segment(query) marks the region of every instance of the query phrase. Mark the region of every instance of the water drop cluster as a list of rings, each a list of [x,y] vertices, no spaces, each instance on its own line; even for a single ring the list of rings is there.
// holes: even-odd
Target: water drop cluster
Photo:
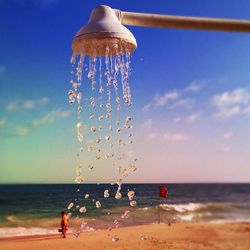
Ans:
[[[129,77],[131,73],[131,56],[128,50],[124,49],[117,51],[120,46],[115,45],[116,55],[110,55],[110,48],[106,46],[106,51],[105,56],[92,56],[88,57],[83,54],[77,55],[73,55],[71,60],[72,66],[70,83],[71,87],[68,91],[68,98],[69,104],[75,107],[77,115],[75,130],[76,130],[76,137],[79,144],[79,151],[77,154],[77,161],[75,182],[80,184],[88,181],[87,177],[91,173],[95,174],[100,168],[106,168],[109,172],[111,165],[116,174],[110,174],[111,178],[109,182],[117,184],[117,189],[113,197],[117,200],[123,199],[121,188],[123,180],[128,177],[130,173],[136,171],[136,164],[137,158],[133,158],[133,152],[132,148],[133,140],[132,126],[133,119],[130,109],[132,104],[131,91],[129,83]],[[123,197],[128,199],[128,204],[132,207],[136,206],[135,192],[131,190]],[[85,214],[90,209],[84,204],[77,204],[76,207],[80,214]],[[102,205],[99,199],[96,197],[92,199],[95,208],[100,209]],[[107,199],[111,197],[109,190],[105,189],[102,197]],[[74,203],[68,204],[68,211],[74,207]],[[129,212],[125,211],[123,218],[129,218]],[[83,198],[88,199],[92,194],[86,194]]]

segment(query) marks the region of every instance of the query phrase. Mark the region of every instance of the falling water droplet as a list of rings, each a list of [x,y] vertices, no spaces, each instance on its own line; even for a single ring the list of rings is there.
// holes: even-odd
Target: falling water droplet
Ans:
[[[77,101],[79,105],[81,103],[82,95],[80,91],[77,95]]]
[[[80,208],[79,211],[81,213],[86,213],[87,210],[85,206],[84,206]]]
[[[127,169],[124,169],[122,172],[122,176],[124,177],[128,177],[128,173]]]
[[[108,198],[110,195],[109,194],[109,190],[105,190],[104,193],[104,198]]]
[[[143,235],[140,237],[142,239],[140,240],[144,240],[142,241],[147,240],[147,237]]]
[[[76,96],[75,92],[71,90],[69,90],[68,93],[69,103],[72,104],[75,102]]]
[[[88,168],[89,170],[93,170],[94,168],[94,166],[93,165],[89,165]]]
[[[82,183],[84,180],[83,176],[80,175],[76,177],[75,180],[76,183]]]
[[[71,202],[71,204],[70,202],[67,208],[69,211],[74,205],[75,204]]]
[[[131,202],[130,200],[130,205],[131,207],[135,207],[137,204],[138,203],[134,200],[132,200]]]
[[[129,190],[131,191],[128,191],[127,195],[130,201],[132,201],[134,197],[135,193],[133,190]]]
[[[122,198],[122,195],[118,190],[115,195],[115,199],[119,199],[118,200]]]
[[[128,219],[130,215],[130,211],[128,210],[127,210],[123,213],[125,214],[122,214],[121,218],[124,219]]]
[[[120,98],[118,97],[116,97],[116,102],[119,103],[120,103]]]
[[[115,242],[119,241],[119,237],[115,235],[115,236],[112,237],[112,242]]]
[[[91,144],[89,144],[88,147],[88,152],[90,152],[94,150],[94,146]]]
[[[97,208],[100,208],[101,207],[101,203],[98,201],[97,200],[95,204]]]
[[[126,123],[130,122],[132,119],[132,117],[131,116],[127,116],[126,119]]]
[[[103,115],[99,115],[98,120],[99,118],[99,121],[103,120],[104,116]]]
[[[96,132],[96,127],[95,126],[91,126],[90,130],[93,132]]]
[[[102,86],[99,90],[99,93],[102,94],[104,93],[104,88]]]
[[[100,143],[102,139],[99,137],[96,138],[96,143]]]
[[[110,140],[110,135],[106,135],[105,138],[107,141]]]
[[[77,137],[79,142],[82,143],[83,143],[83,127],[82,122],[78,122],[76,126],[77,132]]]

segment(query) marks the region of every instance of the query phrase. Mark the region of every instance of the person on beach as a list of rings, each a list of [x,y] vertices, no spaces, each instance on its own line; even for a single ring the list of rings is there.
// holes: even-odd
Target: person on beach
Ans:
[[[66,233],[68,225],[68,218],[64,211],[62,211],[61,214],[61,227],[62,237],[65,238],[66,238]]]

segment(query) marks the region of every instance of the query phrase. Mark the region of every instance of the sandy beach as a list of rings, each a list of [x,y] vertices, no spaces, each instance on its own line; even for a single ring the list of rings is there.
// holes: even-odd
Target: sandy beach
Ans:
[[[190,249],[194,250],[203,249],[221,249],[225,250],[230,249],[234,250],[239,249],[244,250],[248,250],[250,245],[250,223],[232,224],[189,224],[180,223],[169,226],[167,225],[149,225],[137,226],[115,229],[109,233],[104,230],[82,233],[78,238],[74,238],[69,234],[65,240],[56,235],[24,237],[18,237],[0,240],[0,250],[12,250],[16,249],[23,250],[42,250],[47,249],[52,250],[65,249],[76,250],[117,249],[125,250],[152,249]],[[112,242],[112,237],[116,236],[120,238],[117,242]]]

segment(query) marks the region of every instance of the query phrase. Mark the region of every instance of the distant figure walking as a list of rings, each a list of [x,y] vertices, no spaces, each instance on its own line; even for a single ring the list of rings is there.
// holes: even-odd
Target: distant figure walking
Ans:
[[[68,218],[64,211],[62,211],[61,214],[61,227],[62,237],[65,238],[66,238],[66,233],[68,225]]]

